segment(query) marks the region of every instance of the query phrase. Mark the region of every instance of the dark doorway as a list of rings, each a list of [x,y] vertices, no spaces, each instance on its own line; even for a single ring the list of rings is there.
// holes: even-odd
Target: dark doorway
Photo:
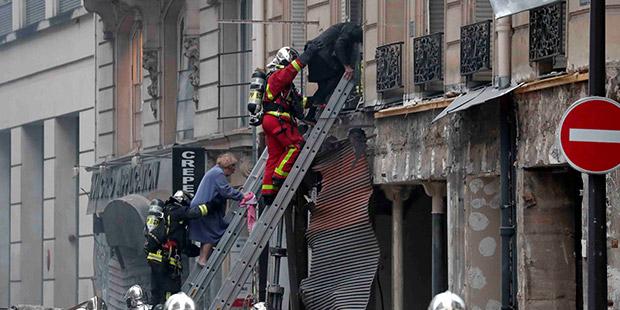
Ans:
[[[431,213],[432,201],[431,197],[427,196],[422,186],[415,186],[412,190],[409,198],[404,204],[404,250],[404,309],[426,309],[432,297],[432,217]]]

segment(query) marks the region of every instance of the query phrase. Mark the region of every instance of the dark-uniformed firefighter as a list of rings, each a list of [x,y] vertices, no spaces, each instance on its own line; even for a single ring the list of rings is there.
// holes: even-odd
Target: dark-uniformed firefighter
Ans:
[[[187,233],[187,223],[189,219],[205,216],[208,212],[208,205],[203,205],[199,208],[190,208],[192,195],[183,191],[178,191],[165,202],[158,199],[151,201],[145,229],[146,240],[145,245],[145,251],[147,255],[147,260],[151,268],[151,283],[152,305],[163,304],[167,297],[181,290],[181,274],[182,270],[181,259],[182,253],[193,258],[199,254],[199,249],[189,241]]]
[[[327,29],[314,39],[307,42],[305,50],[310,49],[316,51],[308,64],[308,81],[318,83],[318,90],[309,98],[310,110],[306,118],[310,120],[314,119],[317,107],[326,104],[331,94],[334,90],[342,76],[348,79],[352,79],[354,75],[354,67],[356,60],[352,54],[354,43],[362,43],[363,32],[360,26],[350,22],[335,24]]]
[[[265,136],[265,141],[269,155],[267,160],[262,187],[262,196],[267,205],[271,204],[279,188],[282,184],[290,171],[300,151],[303,138],[299,132],[296,122],[296,118],[303,118],[304,101],[302,97],[297,91],[293,83],[295,78],[312,56],[315,50],[308,50],[299,56],[297,51],[289,47],[284,47],[279,50],[274,58],[267,66],[268,73],[266,81],[265,93],[263,97],[263,111],[262,124]]]

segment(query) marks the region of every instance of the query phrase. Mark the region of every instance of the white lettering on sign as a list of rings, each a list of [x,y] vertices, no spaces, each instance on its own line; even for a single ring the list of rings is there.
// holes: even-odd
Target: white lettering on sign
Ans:
[[[194,159],[195,157],[195,152],[193,151],[186,151],[182,153],[182,157],[185,158],[190,159]]]
[[[181,153],[182,161],[181,159],[182,175],[182,186],[183,190],[191,193],[195,193],[193,182],[195,179],[194,175],[195,161],[196,155],[194,151],[185,151]]]
[[[620,143],[620,131],[616,130],[609,130],[587,129],[579,129],[571,128],[569,132],[569,141],[580,142],[610,143]]]

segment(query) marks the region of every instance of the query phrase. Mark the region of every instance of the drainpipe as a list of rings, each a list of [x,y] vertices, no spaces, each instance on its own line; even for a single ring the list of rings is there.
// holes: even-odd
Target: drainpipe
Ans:
[[[427,195],[432,197],[432,207],[431,211],[432,219],[432,297],[447,290],[448,289],[447,256],[447,223],[445,198],[446,194],[446,184],[441,182],[431,182],[422,184]]]
[[[498,34],[497,43],[497,55],[498,59],[497,82],[499,88],[505,88],[510,85],[511,67],[511,47],[512,25],[512,16],[507,16],[496,20],[496,30]]]
[[[512,98],[505,96],[499,99],[500,103],[499,121],[500,129],[500,199],[501,225],[500,229],[501,241],[501,296],[502,310],[515,309],[516,301],[516,261],[515,222],[515,207],[514,190],[515,172],[513,164],[516,158],[516,127]],[[512,18],[509,16],[498,19],[496,25],[498,36],[497,42],[498,46],[498,66],[497,83],[500,88],[507,88],[511,82],[511,52]]]

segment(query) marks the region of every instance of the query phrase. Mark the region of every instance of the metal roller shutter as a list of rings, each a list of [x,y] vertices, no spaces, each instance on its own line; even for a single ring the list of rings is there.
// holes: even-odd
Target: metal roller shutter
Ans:
[[[10,1],[6,3],[1,5],[0,6],[0,35],[3,35],[8,33],[12,31],[12,2]]]
[[[70,11],[81,6],[81,0],[59,0],[59,12],[61,13],[65,12]]]
[[[307,309],[320,310],[344,309],[351,310],[363,310],[367,308],[373,281],[375,277],[379,261],[380,251],[368,214],[368,204],[373,190],[371,184],[369,166],[363,149],[355,147],[347,140],[334,150],[319,154],[313,169],[321,173],[323,187],[318,197],[317,208],[313,211],[306,236],[312,252],[309,277],[301,281],[302,298]]]
[[[25,4],[26,10],[26,26],[40,21],[45,18],[45,0],[26,0]]]

